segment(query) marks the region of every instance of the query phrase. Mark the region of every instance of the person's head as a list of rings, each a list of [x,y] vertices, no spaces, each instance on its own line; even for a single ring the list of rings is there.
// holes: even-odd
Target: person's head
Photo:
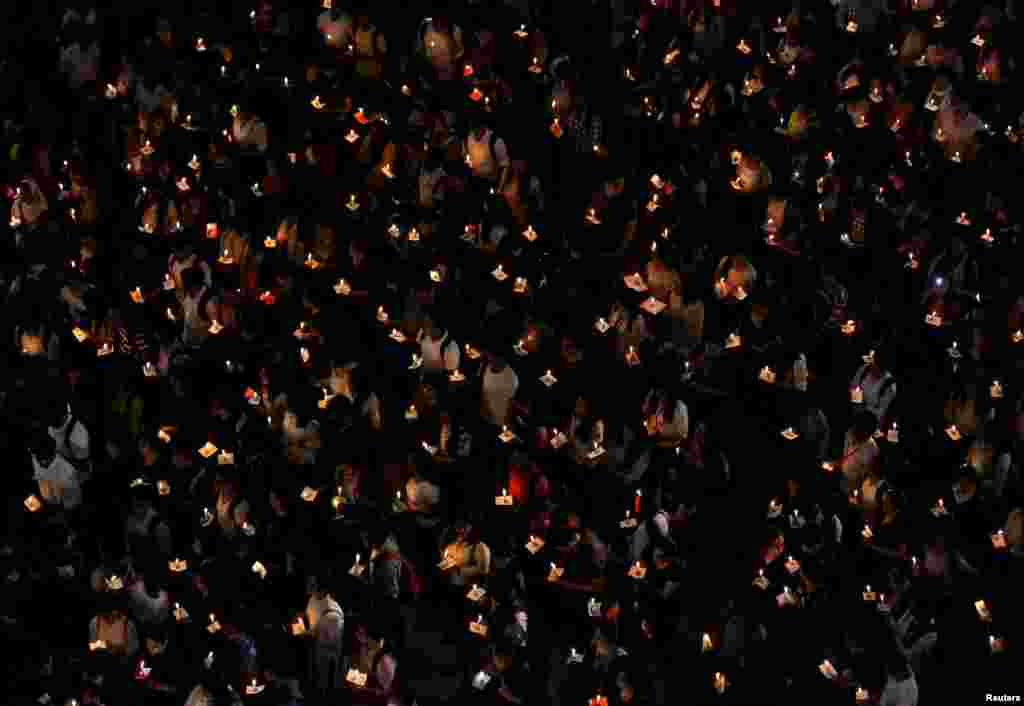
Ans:
[[[476,542],[478,538],[478,534],[470,520],[466,519],[462,519],[457,522],[455,526],[455,535],[457,541],[469,544]]]
[[[228,499],[238,497],[240,493],[240,484],[238,479],[223,475],[219,475],[216,480],[215,484],[216,494],[220,497]]]
[[[23,201],[27,203],[32,203],[36,197],[34,183],[28,179],[23,179],[18,184],[16,190],[17,196]]]
[[[977,471],[971,466],[965,464],[961,467],[953,484],[953,489],[954,497],[957,503],[963,503],[972,499],[977,491],[978,483]]]
[[[668,514],[663,511],[661,511],[654,516],[652,521],[659,535],[665,538],[669,537],[670,531],[670,522]]]
[[[69,405],[58,402],[53,404],[49,412],[49,426],[56,428],[63,426],[65,422],[69,420],[71,413]]]
[[[591,646],[594,651],[595,656],[602,658],[610,656],[613,646],[610,640],[602,633],[598,631],[593,638],[591,642]]]
[[[47,434],[38,434],[30,446],[30,451],[34,458],[41,466],[46,467],[50,466],[54,461],[56,457],[56,442]]]
[[[95,257],[98,250],[98,241],[94,238],[91,237],[81,238],[79,252],[82,259],[89,259]]]
[[[715,293],[720,300],[733,295],[741,286],[749,295],[757,278],[757,272],[750,260],[741,254],[722,258],[715,276]],[[720,283],[724,280],[724,285]]]
[[[483,137],[490,127],[488,118],[485,114],[481,112],[470,114],[467,124],[468,131],[475,139],[479,139]]]
[[[853,441],[858,444],[867,442],[872,436],[877,427],[877,421],[873,414],[866,410],[862,410],[855,415],[851,424],[850,433]]]
[[[201,290],[205,283],[204,277],[197,267],[188,267],[181,271],[181,276],[185,292],[191,296],[195,296]]]
[[[144,517],[153,506],[153,499],[151,491],[147,485],[141,485],[132,489],[130,496],[130,505],[133,515],[140,517]]]
[[[176,259],[182,261],[186,260],[192,256],[194,252],[193,244],[187,239],[182,239],[175,244],[174,252]]]
[[[603,188],[605,195],[609,198],[615,198],[620,196],[625,192],[626,184],[626,178],[619,170],[614,171],[605,179]]]
[[[568,335],[563,335],[561,342],[561,356],[564,362],[570,365],[577,364],[583,355],[581,349],[573,338]]]
[[[154,657],[163,653],[165,650],[169,641],[169,637],[167,631],[161,627],[151,628],[145,639],[145,646],[146,654]]]

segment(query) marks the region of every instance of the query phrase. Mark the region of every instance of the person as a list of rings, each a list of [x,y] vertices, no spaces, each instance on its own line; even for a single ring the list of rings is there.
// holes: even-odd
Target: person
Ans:
[[[56,444],[56,452],[61,456],[73,464],[82,464],[90,458],[90,435],[84,423],[73,414],[70,403],[63,412],[57,415],[59,419],[56,424],[48,426],[47,432]]]
[[[888,419],[887,414],[898,393],[896,377],[887,369],[883,352],[873,348],[865,357],[865,362],[858,369],[851,381],[851,390],[859,389],[862,396],[854,398],[855,404],[863,404],[865,409],[873,413],[880,424],[884,424]]]
[[[496,426],[506,426],[509,420],[510,407],[519,387],[519,379],[517,374],[504,359],[496,357],[488,362],[483,374],[481,400],[484,419],[489,423]]]
[[[451,586],[460,589],[485,580],[492,570],[492,556],[490,548],[479,538],[479,534],[470,522],[464,520],[456,523],[453,529],[450,542],[443,542],[442,556],[454,558],[456,565],[444,575]]]
[[[368,676],[366,686],[352,692],[353,703],[362,704],[372,704],[382,706],[395,706],[400,703],[397,685],[395,678],[398,665],[398,661],[385,646],[385,639],[378,631],[361,626],[356,631],[357,648],[351,659],[352,668]]]
[[[33,479],[37,481],[39,497],[44,503],[50,504],[71,512],[81,505],[83,498],[79,472],[64,458],[57,454],[56,442],[49,435],[34,442],[31,452]]]
[[[865,410],[856,415],[845,437],[842,457],[837,465],[841,472],[841,488],[845,493],[859,492],[866,477],[876,469],[880,454],[878,445],[874,439],[874,432],[878,425],[873,414]]]
[[[133,657],[138,653],[140,646],[138,632],[134,622],[124,613],[119,609],[113,608],[96,615],[89,624],[89,642],[95,646],[90,649],[106,651],[117,657]]]

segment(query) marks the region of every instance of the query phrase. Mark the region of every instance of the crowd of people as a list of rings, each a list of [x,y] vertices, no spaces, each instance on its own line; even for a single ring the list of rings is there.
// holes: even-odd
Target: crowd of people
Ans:
[[[1024,295],[1018,283],[1024,212],[1013,198],[1024,128],[1016,77],[1019,23],[1014,0],[642,0],[464,0],[448,8],[332,0],[187,3],[104,9],[76,0],[7,21],[2,141],[7,222],[0,268],[6,371],[0,380],[7,520],[0,533],[9,704],[330,704],[431,705],[429,657],[409,645],[417,624],[434,623],[457,656],[452,702],[521,704],[796,703],[907,706],[1021,693],[1011,664],[1021,632]]]

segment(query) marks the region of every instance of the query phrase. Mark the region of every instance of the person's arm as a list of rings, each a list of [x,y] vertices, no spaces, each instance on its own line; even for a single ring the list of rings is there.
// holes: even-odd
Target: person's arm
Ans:
[[[680,400],[676,403],[671,422],[665,425],[661,435],[660,446],[675,446],[684,440],[689,437],[689,422],[688,409],[686,404]]]
[[[381,696],[390,694],[392,689],[396,668],[396,662],[394,658],[388,655],[384,655],[378,662],[374,677],[375,675],[376,686],[368,689],[370,692]]]
[[[489,548],[485,544],[481,543],[477,545],[474,555],[474,562],[465,566],[461,569],[462,576],[469,579],[490,574],[491,556]]]
[[[382,427],[382,418],[381,403],[375,392],[371,394],[364,406],[364,412],[368,417],[372,429],[379,431]]]
[[[447,344],[444,354],[445,366],[449,371],[458,369],[461,361],[461,353],[458,344],[453,340]]]
[[[887,416],[887,412],[897,394],[897,383],[890,384],[887,389],[878,402],[878,415],[881,419]]]
[[[248,500],[242,500],[235,506],[234,513],[234,517],[235,523],[239,528],[248,522],[251,510]]]
[[[83,460],[88,459],[90,439],[88,431],[82,422],[75,421],[75,426],[68,437],[67,443],[71,457],[75,460]]]
[[[171,532],[166,522],[160,521],[154,529],[154,535],[159,549],[165,556],[170,556],[173,549]]]
[[[204,282],[206,287],[213,287],[212,270],[208,262],[204,260],[199,260],[198,265],[199,270],[203,273]]]
[[[138,652],[140,647],[138,633],[134,621],[127,619],[126,632],[126,643],[125,648],[127,657],[134,657]]]
[[[507,183],[511,167],[511,162],[506,143],[500,137],[495,140],[494,147],[494,156],[499,168],[499,181],[497,190],[499,193],[503,191]]]

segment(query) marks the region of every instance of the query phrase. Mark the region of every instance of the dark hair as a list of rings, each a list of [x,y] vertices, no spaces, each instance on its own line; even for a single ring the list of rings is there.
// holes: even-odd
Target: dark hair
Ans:
[[[188,292],[196,291],[202,287],[204,283],[204,278],[201,272],[196,267],[188,267],[181,271],[181,278],[184,285],[184,289]]]
[[[878,425],[876,418],[872,413],[866,410],[862,410],[855,415],[852,421],[851,428],[851,432],[855,440],[859,442],[865,441],[872,436]]]
[[[30,451],[34,456],[46,458],[56,454],[56,441],[46,433],[40,432],[33,436],[29,446]]]

